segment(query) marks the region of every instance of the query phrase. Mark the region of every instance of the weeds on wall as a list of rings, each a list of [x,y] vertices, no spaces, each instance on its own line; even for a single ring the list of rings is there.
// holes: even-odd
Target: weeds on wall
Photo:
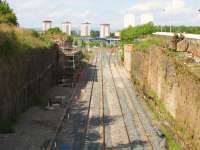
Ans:
[[[141,88],[140,82],[132,76],[132,80],[137,89],[140,94],[141,99],[143,99],[146,106],[149,110],[151,113],[154,120],[159,122],[157,125],[161,131],[165,136],[167,141],[167,148],[170,150],[182,150],[182,147],[176,141],[174,137],[174,130],[178,130],[170,127],[172,127],[170,123],[174,124],[173,123],[175,122],[174,119],[166,109],[164,104],[162,100],[159,99],[154,91],[150,90],[148,89],[150,88],[144,88],[146,89]],[[167,124],[165,123],[168,122]]]

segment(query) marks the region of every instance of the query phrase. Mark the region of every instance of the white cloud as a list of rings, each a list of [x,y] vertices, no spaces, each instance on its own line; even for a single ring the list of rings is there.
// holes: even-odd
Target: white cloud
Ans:
[[[128,12],[137,13],[145,12],[155,10],[161,7],[161,3],[160,3],[156,1],[147,1],[145,2],[143,1],[139,3],[130,7],[129,9],[128,7]]]
[[[190,11],[189,8],[186,7],[185,2],[184,0],[171,0],[173,1],[169,3],[168,1],[167,5],[164,10],[165,10],[166,14],[170,15],[181,14],[179,13],[189,12]]]
[[[126,28],[130,26],[135,26],[135,16],[132,14],[126,14],[124,17],[124,27]]]
[[[154,14],[154,22],[158,24],[171,24],[173,21],[173,24],[197,24],[199,21],[200,23],[200,18],[197,14],[197,9],[194,9],[194,5],[193,7],[190,2],[185,0],[166,0],[168,1],[160,0],[142,0],[137,3],[130,7],[129,7],[125,13],[127,12],[135,14],[136,16],[140,16],[145,13],[149,13]],[[135,19],[138,20],[139,23],[139,19]]]
[[[142,14],[141,17],[141,24],[150,23],[148,22],[153,22],[154,20],[154,15],[151,13],[144,13],[146,14]]]

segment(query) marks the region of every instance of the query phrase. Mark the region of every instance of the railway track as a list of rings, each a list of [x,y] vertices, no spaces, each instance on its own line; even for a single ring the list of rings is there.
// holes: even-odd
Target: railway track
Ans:
[[[101,144],[102,142],[103,148],[102,146],[103,150],[107,149],[106,148],[105,141],[105,123],[104,125],[105,121],[105,114],[104,110],[105,112],[104,107],[105,103],[104,102],[104,85],[103,70],[102,55],[102,51],[101,54],[101,64],[100,68],[101,72],[101,96],[100,101],[101,105],[100,110],[101,114],[100,112],[101,124],[101,128],[102,126],[100,133],[100,134],[102,138]]]
[[[71,119],[68,117],[70,116],[70,112],[72,108],[72,104],[76,102],[77,99],[76,94],[81,91],[82,86],[84,83],[82,82],[86,82],[88,74],[87,73],[88,70],[86,69],[83,74],[80,80],[75,87],[72,93],[68,103],[63,113],[57,126],[54,134],[50,139],[50,140],[49,144],[45,147],[41,147],[41,150],[50,150],[59,149],[56,142],[57,142],[57,137],[62,129],[65,120]],[[94,71],[92,77],[92,86],[90,90],[90,96],[88,110],[86,123],[88,121],[88,117],[90,108],[91,100],[92,90],[93,92],[94,77],[96,73],[96,71]],[[92,64],[95,68],[96,67],[97,61],[98,58],[96,57]],[[85,133],[87,132],[87,126],[85,125],[86,128],[84,130],[83,137],[85,137]],[[84,143],[82,140],[80,143],[81,146],[79,147],[83,147]]]
[[[128,77],[124,69],[122,73],[122,69],[124,68],[120,67],[119,68],[118,59],[115,52],[115,54],[114,63],[111,68],[111,64],[110,65],[111,70],[113,70],[112,68],[114,68],[115,72],[117,72],[119,78],[125,89],[126,93],[128,99],[127,100],[128,106],[131,111],[133,117],[134,116],[138,118],[136,119],[140,122],[139,123],[143,130],[143,135],[146,139],[148,146],[149,144],[148,149],[153,150],[159,150],[164,149],[159,146],[158,139],[155,139],[157,135],[153,134],[155,133],[154,127],[153,129],[151,122],[148,122],[144,123],[144,120],[148,120],[148,116],[143,109],[144,108],[138,108],[138,106],[142,107],[140,102],[137,103],[137,100],[133,100],[133,95],[130,94],[130,89],[134,89],[132,84],[131,83],[131,87],[126,86],[128,85],[127,81],[125,84],[125,80],[123,76],[122,78],[122,74],[128,78]],[[151,136],[155,136],[154,138]],[[111,56],[112,55],[108,56],[111,57]],[[114,77],[113,78],[114,80]],[[129,81],[130,83],[130,80]],[[142,116],[144,117],[141,117]]]
[[[61,130],[66,130],[70,131],[72,128],[69,128],[63,129],[64,126],[68,126],[71,118],[68,117],[71,112],[71,109],[77,109],[73,104],[83,102],[86,109],[83,113],[81,110],[81,114],[85,117],[81,118],[85,121],[79,122],[73,121],[73,124],[72,124],[73,130],[79,130],[78,133],[72,141],[71,143],[74,150],[102,150],[111,149],[130,150],[134,149],[141,150],[164,150],[158,147],[159,143],[152,137],[153,132],[153,127],[149,125],[149,122],[143,121],[149,117],[144,114],[145,112],[140,110],[141,104],[137,103],[134,99],[132,94],[130,90],[134,88],[127,85],[127,78],[121,75],[125,75],[122,70],[118,65],[116,59],[111,60],[111,55],[104,51],[100,51],[93,62],[93,70],[91,75],[91,71],[86,70],[82,78],[84,78],[77,85],[74,90],[70,99],[69,103],[66,108],[62,116],[58,125],[55,133],[52,137],[49,146],[44,150],[54,150],[53,147],[55,147],[59,135]],[[81,91],[84,80],[90,81],[88,87],[88,82],[84,94],[85,95],[84,100],[79,101],[79,98],[76,98],[76,93]],[[117,116],[116,122],[109,124],[109,121],[107,121],[107,117],[114,118],[116,114]],[[96,136],[96,139],[92,139],[91,134]],[[80,127],[74,128],[76,124],[83,124],[78,126]],[[119,133],[115,133],[116,128],[120,130]],[[135,133],[132,132],[137,132],[137,136]],[[120,83],[121,87],[118,87]],[[119,135],[122,133],[123,136]],[[135,131],[130,131],[133,129]]]
[[[132,145],[131,142],[130,137],[127,126],[125,119],[125,117],[123,111],[122,105],[120,101],[120,99],[117,88],[116,83],[114,78],[113,73],[111,66],[111,62],[109,61],[111,61],[110,57],[112,56],[110,54],[108,59],[109,65],[109,67],[112,78],[112,80],[116,94],[117,95],[118,103],[120,107],[121,114],[123,119],[123,122],[126,132],[129,144],[129,147],[131,147],[127,149],[131,150],[132,149]]]
[[[98,130],[99,134],[99,141],[98,148],[96,147],[91,148],[90,146],[91,142],[89,145],[86,141],[87,138],[85,136],[84,143],[85,144],[87,145],[82,147],[84,150],[97,149],[105,150],[106,149],[105,140],[105,126],[104,121],[105,123],[104,114],[105,116],[104,109],[104,89],[103,72],[102,55],[102,53],[100,53],[100,55],[99,70],[95,73],[99,73],[97,77],[98,79],[98,83],[96,83],[100,85],[95,88],[99,87],[100,89],[100,94],[98,98],[99,102],[99,132]],[[90,113],[92,113],[90,109],[90,106],[88,112],[87,129],[89,128],[89,126],[90,120],[89,122],[91,115],[90,117]],[[90,103],[91,105],[91,101],[95,99],[92,97],[96,94],[95,92],[93,93],[91,93],[91,99]],[[86,130],[85,129],[85,134],[87,134],[88,130]]]
[[[137,121],[138,119],[139,123],[141,126],[143,130],[143,135],[145,138],[148,144],[149,142],[150,146],[150,149],[153,150],[154,150],[153,146],[149,138],[149,135],[148,135],[144,126],[142,122],[139,114],[137,110],[132,103],[131,100],[132,99],[130,95],[128,94],[130,93],[126,94],[128,96],[128,100],[127,98],[126,101],[130,101],[126,103],[131,104],[132,107],[129,106],[131,105],[128,105],[129,109],[130,109],[133,116],[137,116]],[[121,76],[121,75],[118,70],[120,68],[114,70],[118,71],[117,72],[120,78],[121,83],[122,81],[123,86],[127,92],[127,88]],[[116,83],[114,82],[116,82],[114,78],[113,73],[112,73],[113,81],[115,84],[116,92],[117,90]],[[111,72],[114,72],[111,70],[113,70],[111,64],[112,63],[109,63]],[[110,57],[112,56],[110,55],[109,59],[111,59]],[[116,64],[113,65],[116,67]],[[140,133],[141,135],[141,132]],[[132,149],[132,146],[131,147]]]

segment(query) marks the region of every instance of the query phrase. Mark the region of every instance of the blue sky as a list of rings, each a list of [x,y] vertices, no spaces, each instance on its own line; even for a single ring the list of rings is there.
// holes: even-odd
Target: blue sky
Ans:
[[[144,14],[148,14],[152,15],[156,24],[170,24],[170,23],[178,25],[200,25],[200,12],[196,11],[200,8],[200,0],[35,0],[31,1],[25,0],[7,0],[16,13],[19,20],[20,25],[24,27],[30,28],[41,27],[42,20],[49,19],[53,21],[53,26],[60,26],[61,22],[66,21],[71,21],[74,27],[79,27],[81,22],[87,21],[91,22],[94,28],[98,28],[100,23],[110,23],[113,30],[123,28],[123,19],[124,15],[130,13],[135,15],[136,20],[136,24],[140,24],[140,16]]]

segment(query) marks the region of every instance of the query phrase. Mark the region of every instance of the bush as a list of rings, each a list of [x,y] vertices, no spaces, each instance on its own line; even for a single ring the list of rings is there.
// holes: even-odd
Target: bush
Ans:
[[[46,30],[46,34],[61,34],[63,32],[57,27],[53,28],[52,28],[47,31]]]
[[[0,56],[8,56],[17,54],[27,52],[34,49],[42,49],[49,48],[48,46],[48,42],[46,42],[42,40],[38,37],[33,36],[33,32],[31,30],[27,30],[19,28],[20,27],[11,26],[4,24],[0,24]]]
[[[40,34],[35,30],[31,30],[33,38],[34,37],[39,38],[40,36]]]
[[[45,32],[42,36],[42,38],[46,40],[47,41],[61,40],[63,41],[67,40],[65,41],[69,41],[73,42],[73,37],[68,35],[67,34],[62,32],[58,27],[54,27],[56,28],[52,28]]]
[[[136,38],[137,38],[144,35],[148,35],[151,34],[156,31],[156,28],[153,23],[150,22],[150,23],[139,26],[133,27],[131,26],[121,31],[120,36],[122,41],[128,43],[132,43],[135,37]]]
[[[2,1],[0,1],[0,23],[4,23],[14,25],[18,25],[17,18],[15,14],[11,8],[10,9],[9,5],[6,0]]]
[[[149,36],[144,39],[134,44],[135,48],[144,52],[146,51],[144,50],[146,50],[152,45],[163,45],[165,43],[165,39],[157,37],[151,36]]]

